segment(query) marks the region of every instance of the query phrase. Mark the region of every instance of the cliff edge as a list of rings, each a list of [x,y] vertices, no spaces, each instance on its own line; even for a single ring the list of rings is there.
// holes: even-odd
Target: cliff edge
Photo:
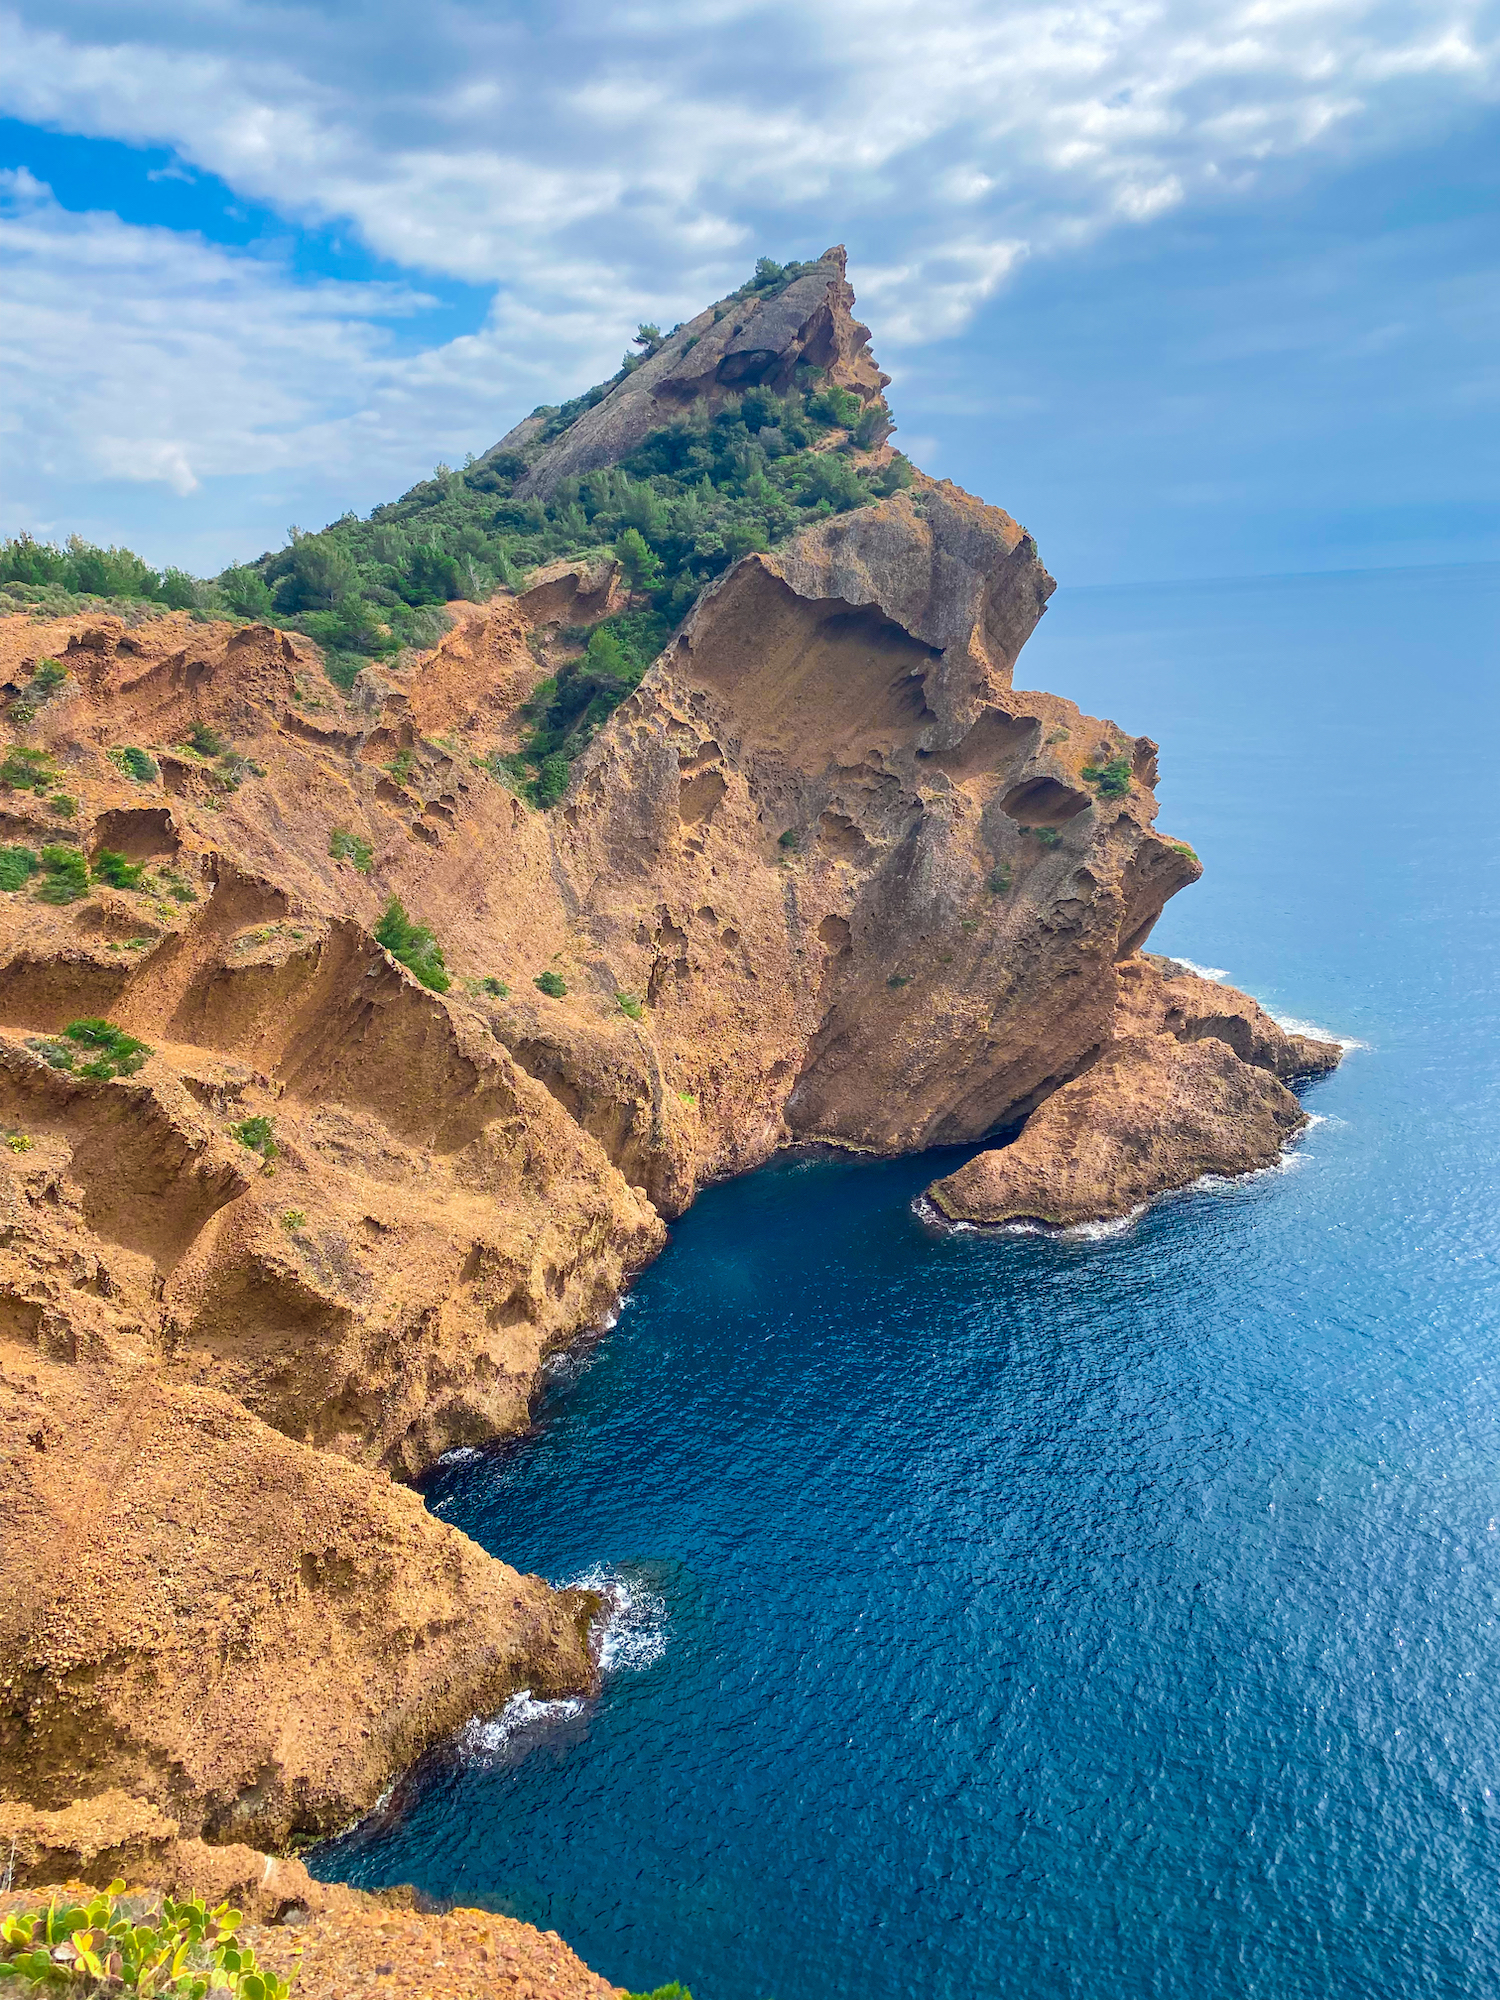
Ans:
[[[0,882],[0,1508],[11,1587],[0,1611],[0,1752],[8,1791],[42,1810],[118,1786],[206,1841],[273,1845],[347,1821],[430,1742],[517,1690],[591,1689],[593,1600],[520,1576],[427,1512],[405,1487],[445,1451],[521,1430],[548,1352],[599,1322],[701,1186],[800,1142],[885,1154],[1019,1133],[933,1189],[947,1215],[1067,1221],[1120,1212],[1195,1175],[1267,1164],[1303,1117],[1284,1080],[1330,1066],[1338,1051],[1285,1035],[1249,1000],[1141,953],[1166,900],[1201,873],[1196,856],[1155,828],[1157,745],[1054,695],[1013,688],[1014,663],[1054,588],[1029,534],[1003,510],[904,468],[839,251],[689,321],[578,410],[530,418],[463,477],[505,486],[496,514],[588,538],[588,505],[688,510],[715,570],[644,673],[620,680],[621,641],[660,613],[648,541],[548,562],[481,602],[450,599],[444,636],[335,686],[312,639],[261,622],[0,620]],[[564,687],[583,688],[549,809],[517,777],[519,753]],[[733,554],[736,496],[710,519],[671,465],[730,451],[752,544]],[[801,421],[811,382],[825,417]]]

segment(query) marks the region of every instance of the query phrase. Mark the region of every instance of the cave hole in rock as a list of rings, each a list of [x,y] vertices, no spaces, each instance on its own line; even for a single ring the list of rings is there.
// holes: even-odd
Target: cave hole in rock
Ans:
[[[1050,777],[1040,776],[1025,781],[1009,791],[1001,801],[1001,810],[1020,825],[1054,827],[1067,823],[1086,810],[1093,802],[1088,794]]]
[[[91,848],[94,854],[105,848],[120,853],[131,863],[153,860],[175,860],[179,852],[179,842],[170,810],[166,807],[113,809],[100,815],[94,826]]]

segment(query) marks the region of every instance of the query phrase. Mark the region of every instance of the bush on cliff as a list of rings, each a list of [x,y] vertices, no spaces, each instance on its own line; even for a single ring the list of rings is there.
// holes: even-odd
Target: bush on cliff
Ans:
[[[178,1901],[147,1894],[127,1896],[121,1879],[86,1904],[53,1899],[46,1908],[15,1911],[0,1920],[0,1992],[37,1995],[67,1991],[81,1996],[128,1992],[143,2000],[170,1995],[176,2000],[201,2000],[212,1991],[242,2000],[288,2000],[288,1982],[258,1966],[254,1951],[236,1940],[242,1914],[223,1903],[210,1912],[201,1900]]]
[[[245,1119],[231,1127],[233,1135],[243,1146],[257,1153],[268,1163],[276,1157],[279,1151],[275,1139],[272,1119],[264,1115],[256,1115]]]
[[[1081,774],[1087,783],[1091,783],[1102,798],[1116,798],[1128,796],[1131,786],[1132,771],[1129,759],[1118,755],[1102,765],[1096,763],[1083,766]]]
[[[101,1080],[108,1080],[118,1076],[136,1074],[153,1052],[149,1046],[102,1018],[84,1017],[70,1022],[62,1033],[83,1052],[89,1052],[89,1060],[79,1067],[78,1074]]]
[[[40,865],[39,858],[35,851],[23,846],[9,846],[0,849],[0,892],[13,893],[23,888]]]
[[[428,927],[412,922],[400,901],[393,895],[374,931],[377,941],[429,988],[441,993],[448,991],[451,981],[445,967],[445,955]]]
[[[41,859],[46,878],[37,893],[38,900],[55,905],[67,905],[80,899],[88,893],[89,873],[85,857],[78,849],[59,844],[44,846],[41,852]]]
[[[93,859],[92,871],[94,879],[117,889],[134,889],[138,886],[145,871],[144,864],[131,864],[123,853],[114,850],[100,849]]]

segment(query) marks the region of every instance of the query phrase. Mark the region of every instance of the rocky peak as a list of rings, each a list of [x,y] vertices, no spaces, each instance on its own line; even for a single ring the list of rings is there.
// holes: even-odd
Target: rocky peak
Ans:
[[[696,410],[712,415],[732,396],[760,386],[779,394],[815,383],[851,391],[865,405],[882,405],[881,438],[894,429],[883,409],[883,392],[890,379],[877,366],[869,350],[870,330],[853,316],[855,295],[846,278],[846,252],[837,244],[810,265],[788,268],[781,278],[742,288],[679,326],[639,364],[617,376],[601,399],[584,409],[561,433],[548,436],[549,419],[535,413],[509,432],[480,464],[507,452],[530,460],[514,489],[517,496],[548,498],[562,482],[623,459],[648,435]]]

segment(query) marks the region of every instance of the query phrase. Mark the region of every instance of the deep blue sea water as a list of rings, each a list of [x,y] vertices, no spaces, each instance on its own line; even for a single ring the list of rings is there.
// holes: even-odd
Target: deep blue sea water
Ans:
[[[1167,1199],[1115,1237],[937,1232],[910,1205],[951,1154],[887,1165],[789,1161],[701,1197],[606,1337],[554,1381],[529,1437],[437,1473],[429,1502],[503,1557],[559,1581],[603,1574],[631,1593],[598,1704],[506,1719],[429,1759],[378,1818],[319,1856],[320,1870],[501,1908],[558,1931],[609,1979],[640,1989],[679,1976],[699,2000],[970,2000],[1493,1995],[1500,1991],[1500,1091],[1500,705],[1496,693],[1500,567],[1059,594],[1018,676],[1162,740],[1162,827],[1199,847],[1208,875],[1170,906],[1153,944],[1229,974],[1275,1009],[1363,1042],[1306,1100],[1316,1123],[1289,1170]]]

